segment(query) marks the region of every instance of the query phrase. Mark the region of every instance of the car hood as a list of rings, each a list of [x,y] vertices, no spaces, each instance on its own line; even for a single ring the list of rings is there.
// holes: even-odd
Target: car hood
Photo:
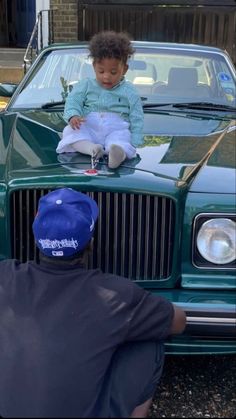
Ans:
[[[235,121],[195,116],[181,113],[171,114],[151,113],[145,115],[145,145],[137,150],[137,157],[129,161],[125,161],[120,168],[114,171],[107,169],[107,159],[97,166],[99,176],[105,178],[137,174],[145,176],[149,175],[161,181],[171,181],[180,186],[187,185],[191,191],[198,192],[205,191],[211,193],[235,193]],[[66,153],[58,155],[55,151],[63,129],[65,125],[61,112],[35,111],[26,111],[19,113],[8,113],[0,116],[0,125],[3,140],[0,144],[0,179],[10,182],[33,179],[37,177],[46,178],[53,176],[90,175],[91,161],[89,157],[78,153]]]

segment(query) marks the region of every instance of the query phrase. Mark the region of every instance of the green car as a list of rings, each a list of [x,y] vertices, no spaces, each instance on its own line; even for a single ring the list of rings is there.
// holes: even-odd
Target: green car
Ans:
[[[87,262],[88,268],[99,267],[105,272],[115,273],[131,279],[155,294],[161,294],[184,309],[187,314],[187,326],[183,335],[171,337],[166,343],[166,352],[173,354],[197,354],[236,353],[235,333],[236,329],[236,180],[235,162],[236,158],[236,73],[234,65],[226,52],[217,48],[195,45],[133,41],[136,53],[129,61],[129,69],[126,76],[137,88],[141,96],[145,115],[144,145],[137,149],[137,156],[131,160],[125,160],[118,169],[109,169],[106,156],[97,163],[79,152],[57,154],[56,149],[66,123],[63,117],[64,103],[69,91],[84,77],[94,77],[93,67],[88,56],[87,44],[83,42],[72,44],[52,44],[41,51],[19,85],[0,85],[0,96],[11,97],[7,106],[0,114],[0,259],[15,258],[23,262],[31,259],[38,260],[38,252],[35,246],[31,227],[36,211],[39,198],[50,190],[61,187],[72,187],[93,197],[99,205],[100,217],[96,227],[94,251]]]

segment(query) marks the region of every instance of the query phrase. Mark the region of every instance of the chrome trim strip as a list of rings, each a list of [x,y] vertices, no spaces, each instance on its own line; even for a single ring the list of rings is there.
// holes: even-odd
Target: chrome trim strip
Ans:
[[[186,319],[188,324],[193,323],[222,323],[226,324],[229,323],[235,325],[236,325],[236,319],[234,318],[222,318],[204,317],[198,316],[200,317],[195,317],[187,316]]]

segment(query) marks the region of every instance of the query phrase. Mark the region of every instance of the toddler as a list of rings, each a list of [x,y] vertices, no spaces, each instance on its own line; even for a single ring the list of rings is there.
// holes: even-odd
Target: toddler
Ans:
[[[96,79],[87,78],[80,81],[73,87],[66,100],[64,114],[64,118],[68,124],[64,129],[62,138],[58,144],[57,153],[72,152],[78,152],[90,155],[97,160],[105,154],[108,154],[108,166],[113,169],[118,167],[126,158],[130,159],[136,156],[136,146],[143,144],[143,110],[140,96],[131,82],[125,80],[124,76],[128,69],[128,60],[134,52],[129,36],[124,32],[117,33],[113,31],[102,31],[92,37],[89,44],[89,56],[92,58]]]

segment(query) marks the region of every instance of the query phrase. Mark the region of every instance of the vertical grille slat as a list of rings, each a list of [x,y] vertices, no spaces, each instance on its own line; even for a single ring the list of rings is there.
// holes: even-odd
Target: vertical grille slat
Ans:
[[[167,272],[170,272],[172,264],[172,257],[171,259],[173,243],[174,242],[173,233],[172,234],[174,227],[174,220],[173,213],[174,215],[173,201],[169,201],[170,208],[169,213],[169,225],[167,243],[168,248],[167,255],[167,261],[166,266]]]
[[[134,247],[134,196],[132,193],[130,196],[130,202],[129,209],[130,217],[129,236],[129,249],[128,268],[128,277],[132,278],[133,276],[133,267]]]
[[[20,260],[22,260],[24,255],[23,251],[24,249],[25,244],[24,243],[23,219],[23,212],[20,212],[19,217],[19,222],[18,226],[19,232],[19,245]],[[23,201],[22,197],[23,191],[20,191],[19,198],[19,206],[22,207],[23,205]]]
[[[157,257],[154,256],[157,255],[158,243],[158,235],[154,233],[158,231],[158,209],[159,211],[158,202],[158,198],[156,197],[154,197],[154,201],[153,218],[153,239],[152,243],[153,251],[153,255],[151,269],[151,278],[154,279],[157,271],[157,265],[158,267],[157,261]]]
[[[25,198],[26,204],[26,244],[25,242],[26,247],[27,259],[28,261],[30,258],[30,251],[32,243],[31,242],[30,228],[31,228],[29,221],[30,213],[31,210],[30,205],[30,197],[29,190],[27,190],[26,193],[26,200]]]
[[[12,248],[13,258],[17,253],[17,238],[16,223],[17,211],[16,196],[15,193],[12,197],[11,206],[11,211],[12,213],[10,218],[12,221],[12,232],[11,230],[12,236]]]
[[[106,228],[105,249],[105,271],[108,272],[110,267],[109,260],[110,252],[111,250],[110,245],[111,247],[110,236],[110,231],[109,214],[111,213],[111,209],[110,200],[111,196],[112,195],[108,194],[106,196],[106,221],[107,219]]]
[[[136,267],[136,278],[139,278],[141,275],[141,271],[140,267],[141,263],[141,237],[142,219],[142,202],[143,200],[141,195],[139,195],[138,198],[138,203],[137,207],[138,215],[138,225],[136,226],[137,230],[137,253],[136,262],[137,260]]]
[[[144,251],[144,277],[148,278],[149,259],[149,253],[150,235],[150,196],[147,196],[146,199],[146,204],[145,211],[147,215],[146,216],[146,222],[145,229],[144,244],[145,244]]]
[[[118,193],[114,193],[114,213],[113,217],[114,221],[114,232],[113,251],[113,271],[112,271],[114,274],[117,273],[118,264],[118,260],[117,253],[115,250],[115,243],[117,246],[118,240],[118,230],[120,226],[120,224],[118,216]]]
[[[128,236],[127,238],[126,235],[126,195],[124,194],[121,195],[122,203],[122,208],[121,213],[122,217],[122,221],[120,226],[121,230],[121,275],[124,276],[125,274],[125,266],[127,254],[126,253],[126,248]]]
[[[164,275],[164,258],[165,240],[166,222],[166,198],[163,198],[162,203],[161,221],[161,225],[160,246],[160,276],[163,277]]]
[[[90,268],[99,268],[103,271],[125,276],[134,280],[146,281],[167,279],[171,275],[173,254],[175,218],[175,204],[170,198],[151,195],[135,194],[128,194],[116,192],[97,192],[87,192],[98,203],[99,211],[99,217],[96,227],[94,238],[94,247],[92,255],[89,257],[87,265]],[[12,222],[11,229],[12,257],[22,261],[38,259],[38,251],[35,245],[32,230],[32,225],[40,197],[46,194],[50,190],[36,189],[14,191],[11,195],[11,218]]]
[[[99,195],[97,201],[99,209],[99,211],[100,217],[99,215],[97,226],[98,224],[97,233],[97,240],[94,247],[97,249],[97,266],[98,268],[102,268],[102,246],[101,248],[102,240],[102,221],[104,217],[103,216],[103,210],[102,199],[102,195]]]

